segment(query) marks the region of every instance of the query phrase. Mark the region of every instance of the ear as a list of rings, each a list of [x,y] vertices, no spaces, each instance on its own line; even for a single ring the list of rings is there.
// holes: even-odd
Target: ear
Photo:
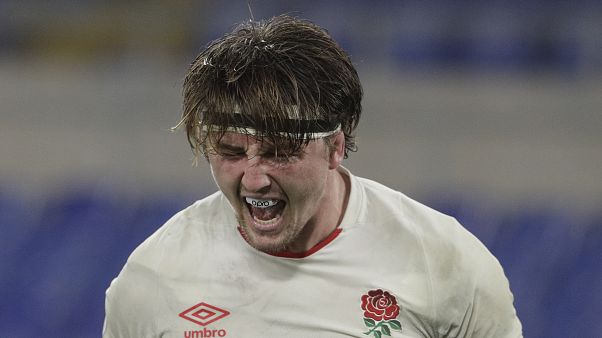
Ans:
[[[329,169],[337,169],[342,162],[344,158],[345,146],[345,137],[343,132],[339,132],[334,137],[332,141],[332,145],[329,150],[330,151],[329,158]]]

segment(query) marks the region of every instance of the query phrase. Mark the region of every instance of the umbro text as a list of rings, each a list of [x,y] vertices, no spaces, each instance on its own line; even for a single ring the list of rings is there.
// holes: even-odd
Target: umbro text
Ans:
[[[211,338],[220,337],[225,337],[227,333],[225,329],[210,329],[204,328],[203,330],[189,331],[185,331],[184,334],[184,338],[202,338],[213,337]]]

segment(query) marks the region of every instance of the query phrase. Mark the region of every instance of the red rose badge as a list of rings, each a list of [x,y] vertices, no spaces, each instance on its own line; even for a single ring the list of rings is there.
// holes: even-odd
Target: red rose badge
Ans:
[[[370,291],[361,297],[361,307],[364,312],[364,324],[371,329],[363,334],[369,335],[373,334],[375,338],[381,338],[383,334],[389,336],[391,335],[391,329],[398,331],[401,331],[401,323],[396,319],[400,312],[400,308],[395,297],[388,292],[380,289]]]

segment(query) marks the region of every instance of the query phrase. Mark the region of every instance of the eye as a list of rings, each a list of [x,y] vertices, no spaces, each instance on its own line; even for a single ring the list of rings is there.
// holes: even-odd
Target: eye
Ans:
[[[291,156],[284,155],[282,154],[278,154],[277,156],[273,156],[272,158],[275,162],[282,163],[287,163],[291,162],[292,159]]]
[[[286,164],[294,162],[298,159],[298,154],[294,153],[282,152],[274,153],[276,152],[270,152],[265,154],[264,153],[264,157],[276,163],[281,164]]]
[[[241,151],[235,150],[222,150],[224,149],[216,151],[216,152],[218,156],[225,160],[230,160],[230,161],[235,160],[242,159],[240,158],[246,157],[246,153],[244,151],[240,150]]]

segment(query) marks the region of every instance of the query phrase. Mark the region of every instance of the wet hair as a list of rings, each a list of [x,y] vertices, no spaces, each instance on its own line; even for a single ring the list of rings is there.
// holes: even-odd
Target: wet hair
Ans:
[[[362,88],[356,71],[349,57],[329,35],[326,31],[313,23],[286,15],[282,15],[261,22],[251,21],[242,23],[231,32],[212,42],[194,60],[184,81],[183,92],[184,98],[182,119],[179,125],[185,125],[189,143],[196,155],[207,154],[226,132],[234,129],[243,132],[253,131],[253,137],[273,143],[279,152],[292,153],[298,152],[318,133],[331,132],[340,127],[345,136],[345,158],[350,151],[356,151],[354,135],[361,113]]]

